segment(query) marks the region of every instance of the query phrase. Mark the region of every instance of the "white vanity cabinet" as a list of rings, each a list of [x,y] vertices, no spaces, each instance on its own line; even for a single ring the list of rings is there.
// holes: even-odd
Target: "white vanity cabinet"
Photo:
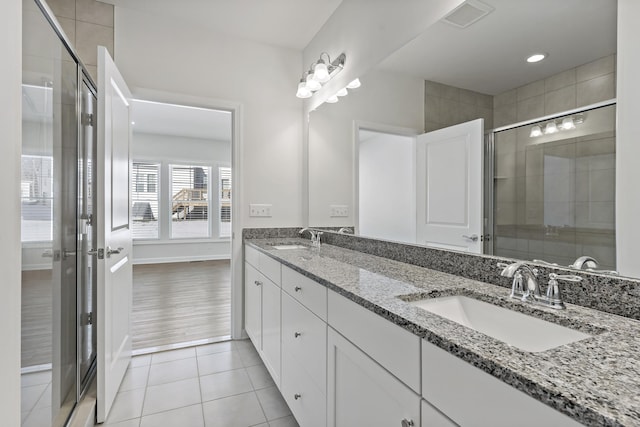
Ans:
[[[283,265],[282,270],[282,382],[281,392],[292,412],[302,427],[326,427],[326,366],[327,326],[326,322],[327,288]]]
[[[442,413],[433,415],[441,418],[443,413],[454,422],[462,426],[471,425],[482,427],[537,427],[541,426],[568,427],[576,427],[582,425],[569,417],[518,390],[464,361],[424,340],[422,346],[423,367],[422,372],[422,393],[424,398]],[[434,424],[447,426],[449,424]]]
[[[245,246],[245,329],[261,357],[267,369],[278,386],[280,384],[281,368],[281,314],[280,263],[272,259],[249,246]]]
[[[328,405],[327,427],[363,426],[376,427],[420,427],[420,410],[421,400],[419,396],[353,344],[333,329],[329,327],[328,338]]]

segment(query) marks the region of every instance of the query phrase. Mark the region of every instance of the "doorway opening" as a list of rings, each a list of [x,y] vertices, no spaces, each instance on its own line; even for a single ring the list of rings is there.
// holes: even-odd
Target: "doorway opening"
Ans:
[[[131,190],[132,231],[134,249],[132,321],[132,342],[134,354],[142,354],[226,340],[231,337],[231,269],[232,151],[233,115],[230,111],[140,100],[132,102],[132,122],[133,128]]]

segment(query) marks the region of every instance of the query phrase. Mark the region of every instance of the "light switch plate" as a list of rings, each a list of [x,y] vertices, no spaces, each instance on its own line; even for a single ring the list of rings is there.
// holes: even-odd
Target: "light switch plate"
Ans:
[[[349,210],[347,205],[330,205],[330,217],[348,217],[349,215]]]
[[[271,211],[272,205],[270,204],[250,204],[249,216],[252,217],[271,217]]]

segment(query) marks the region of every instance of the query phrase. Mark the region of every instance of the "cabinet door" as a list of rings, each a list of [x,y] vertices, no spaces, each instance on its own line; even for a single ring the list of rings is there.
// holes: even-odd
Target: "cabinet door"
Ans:
[[[267,368],[278,387],[280,386],[281,343],[281,289],[268,279],[264,279],[262,287],[262,340],[263,360]]]
[[[328,391],[327,395],[328,427],[360,426],[377,427],[403,427],[403,419],[409,425],[420,427],[420,406],[421,400],[419,396],[334,330],[329,327],[328,336]]]
[[[258,271],[254,267],[245,262],[245,329],[257,350],[262,351],[262,314],[261,310],[262,302],[262,286],[263,282]]]

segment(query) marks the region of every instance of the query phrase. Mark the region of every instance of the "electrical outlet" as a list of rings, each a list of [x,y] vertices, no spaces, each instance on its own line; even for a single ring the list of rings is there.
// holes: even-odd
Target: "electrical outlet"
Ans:
[[[349,210],[347,205],[330,205],[330,216],[333,217],[348,217],[349,215]]]
[[[250,204],[250,209],[249,216],[252,217],[271,217],[271,211],[272,205],[270,204]]]

